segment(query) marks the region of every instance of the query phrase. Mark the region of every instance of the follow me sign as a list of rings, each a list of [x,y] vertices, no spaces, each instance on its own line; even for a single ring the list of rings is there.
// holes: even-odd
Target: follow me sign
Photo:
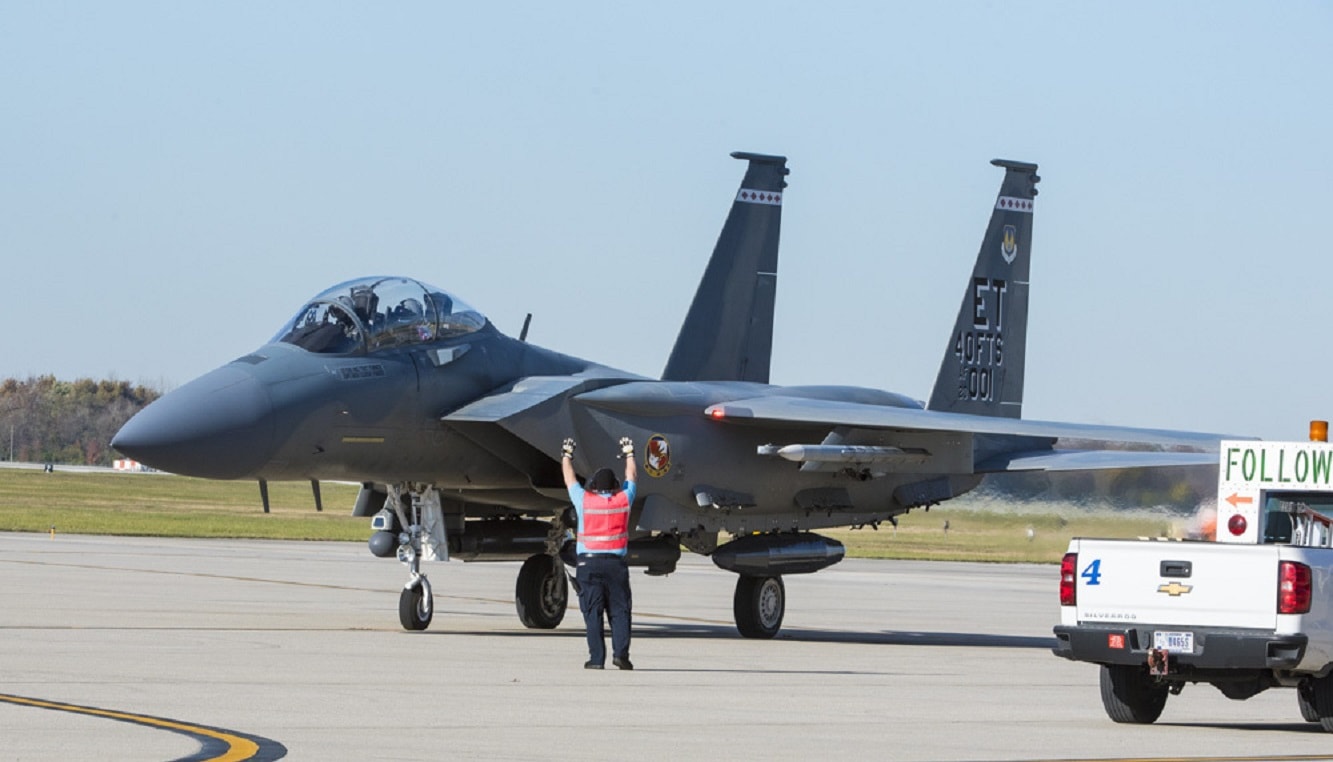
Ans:
[[[1222,472],[1220,481],[1230,483],[1248,482],[1260,485],[1283,485],[1316,489],[1333,489],[1333,446],[1315,442],[1248,442],[1228,441],[1222,443],[1220,465]]]

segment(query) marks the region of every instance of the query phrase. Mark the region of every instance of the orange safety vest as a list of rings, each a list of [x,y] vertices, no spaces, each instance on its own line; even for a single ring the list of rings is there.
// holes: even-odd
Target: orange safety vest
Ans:
[[[586,551],[592,553],[623,553],[627,550],[630,507],[626,493],[622,490],[606,495],[588,490],[584,495],[581,528],[578,540]]]

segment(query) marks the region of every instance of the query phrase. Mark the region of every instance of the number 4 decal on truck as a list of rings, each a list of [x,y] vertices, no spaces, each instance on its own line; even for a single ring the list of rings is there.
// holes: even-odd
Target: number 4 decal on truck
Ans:
[[[1101,576],[1100,567],[1100,559],[1095,559],[1085,567],[1080,576],[1085,579],[1087,585],[1099,585]]]

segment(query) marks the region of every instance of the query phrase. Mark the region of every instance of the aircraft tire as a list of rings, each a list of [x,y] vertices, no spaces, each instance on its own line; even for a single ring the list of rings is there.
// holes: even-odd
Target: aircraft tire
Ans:
[[[414,631],[421,631],[427,629],[433,617],[433,601],[428,586],[424,584],[419,584],[409,588],[404,588],[400,594],[399,609],[400,622],[405,630]]]
[[[737,628],[743,637],[755,639],[772,639],[780,630],[785,611],[785,586],[780,576],[760,576],[738,575],[733,601],[734,616]]]
[[[1168,687],[1164,684],[1156,684],[1144,665],[1102,665],[1100,673],[1100,691],[1105,711],[1112,721],[1119,723],[1150,724],[1157,720],[1164,708],[1168,695]]]
[[[520,621],[529,629],[554,629],[560,624],[566,612],[568,600],[568,580],[554,558],[546,554],[534,554],[524,562],[517,577],[515,592],[515,604]]]

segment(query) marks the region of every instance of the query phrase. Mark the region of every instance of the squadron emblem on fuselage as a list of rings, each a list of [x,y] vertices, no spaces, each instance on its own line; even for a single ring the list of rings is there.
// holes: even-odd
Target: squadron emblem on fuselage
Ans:
[[[649,439],[646,445],[646,456],[644,460],[644,469],[651,476],[655,478],[661,477],[669,471],[671,463],[671,456],[669,442],[663,435],[656,434]]]

